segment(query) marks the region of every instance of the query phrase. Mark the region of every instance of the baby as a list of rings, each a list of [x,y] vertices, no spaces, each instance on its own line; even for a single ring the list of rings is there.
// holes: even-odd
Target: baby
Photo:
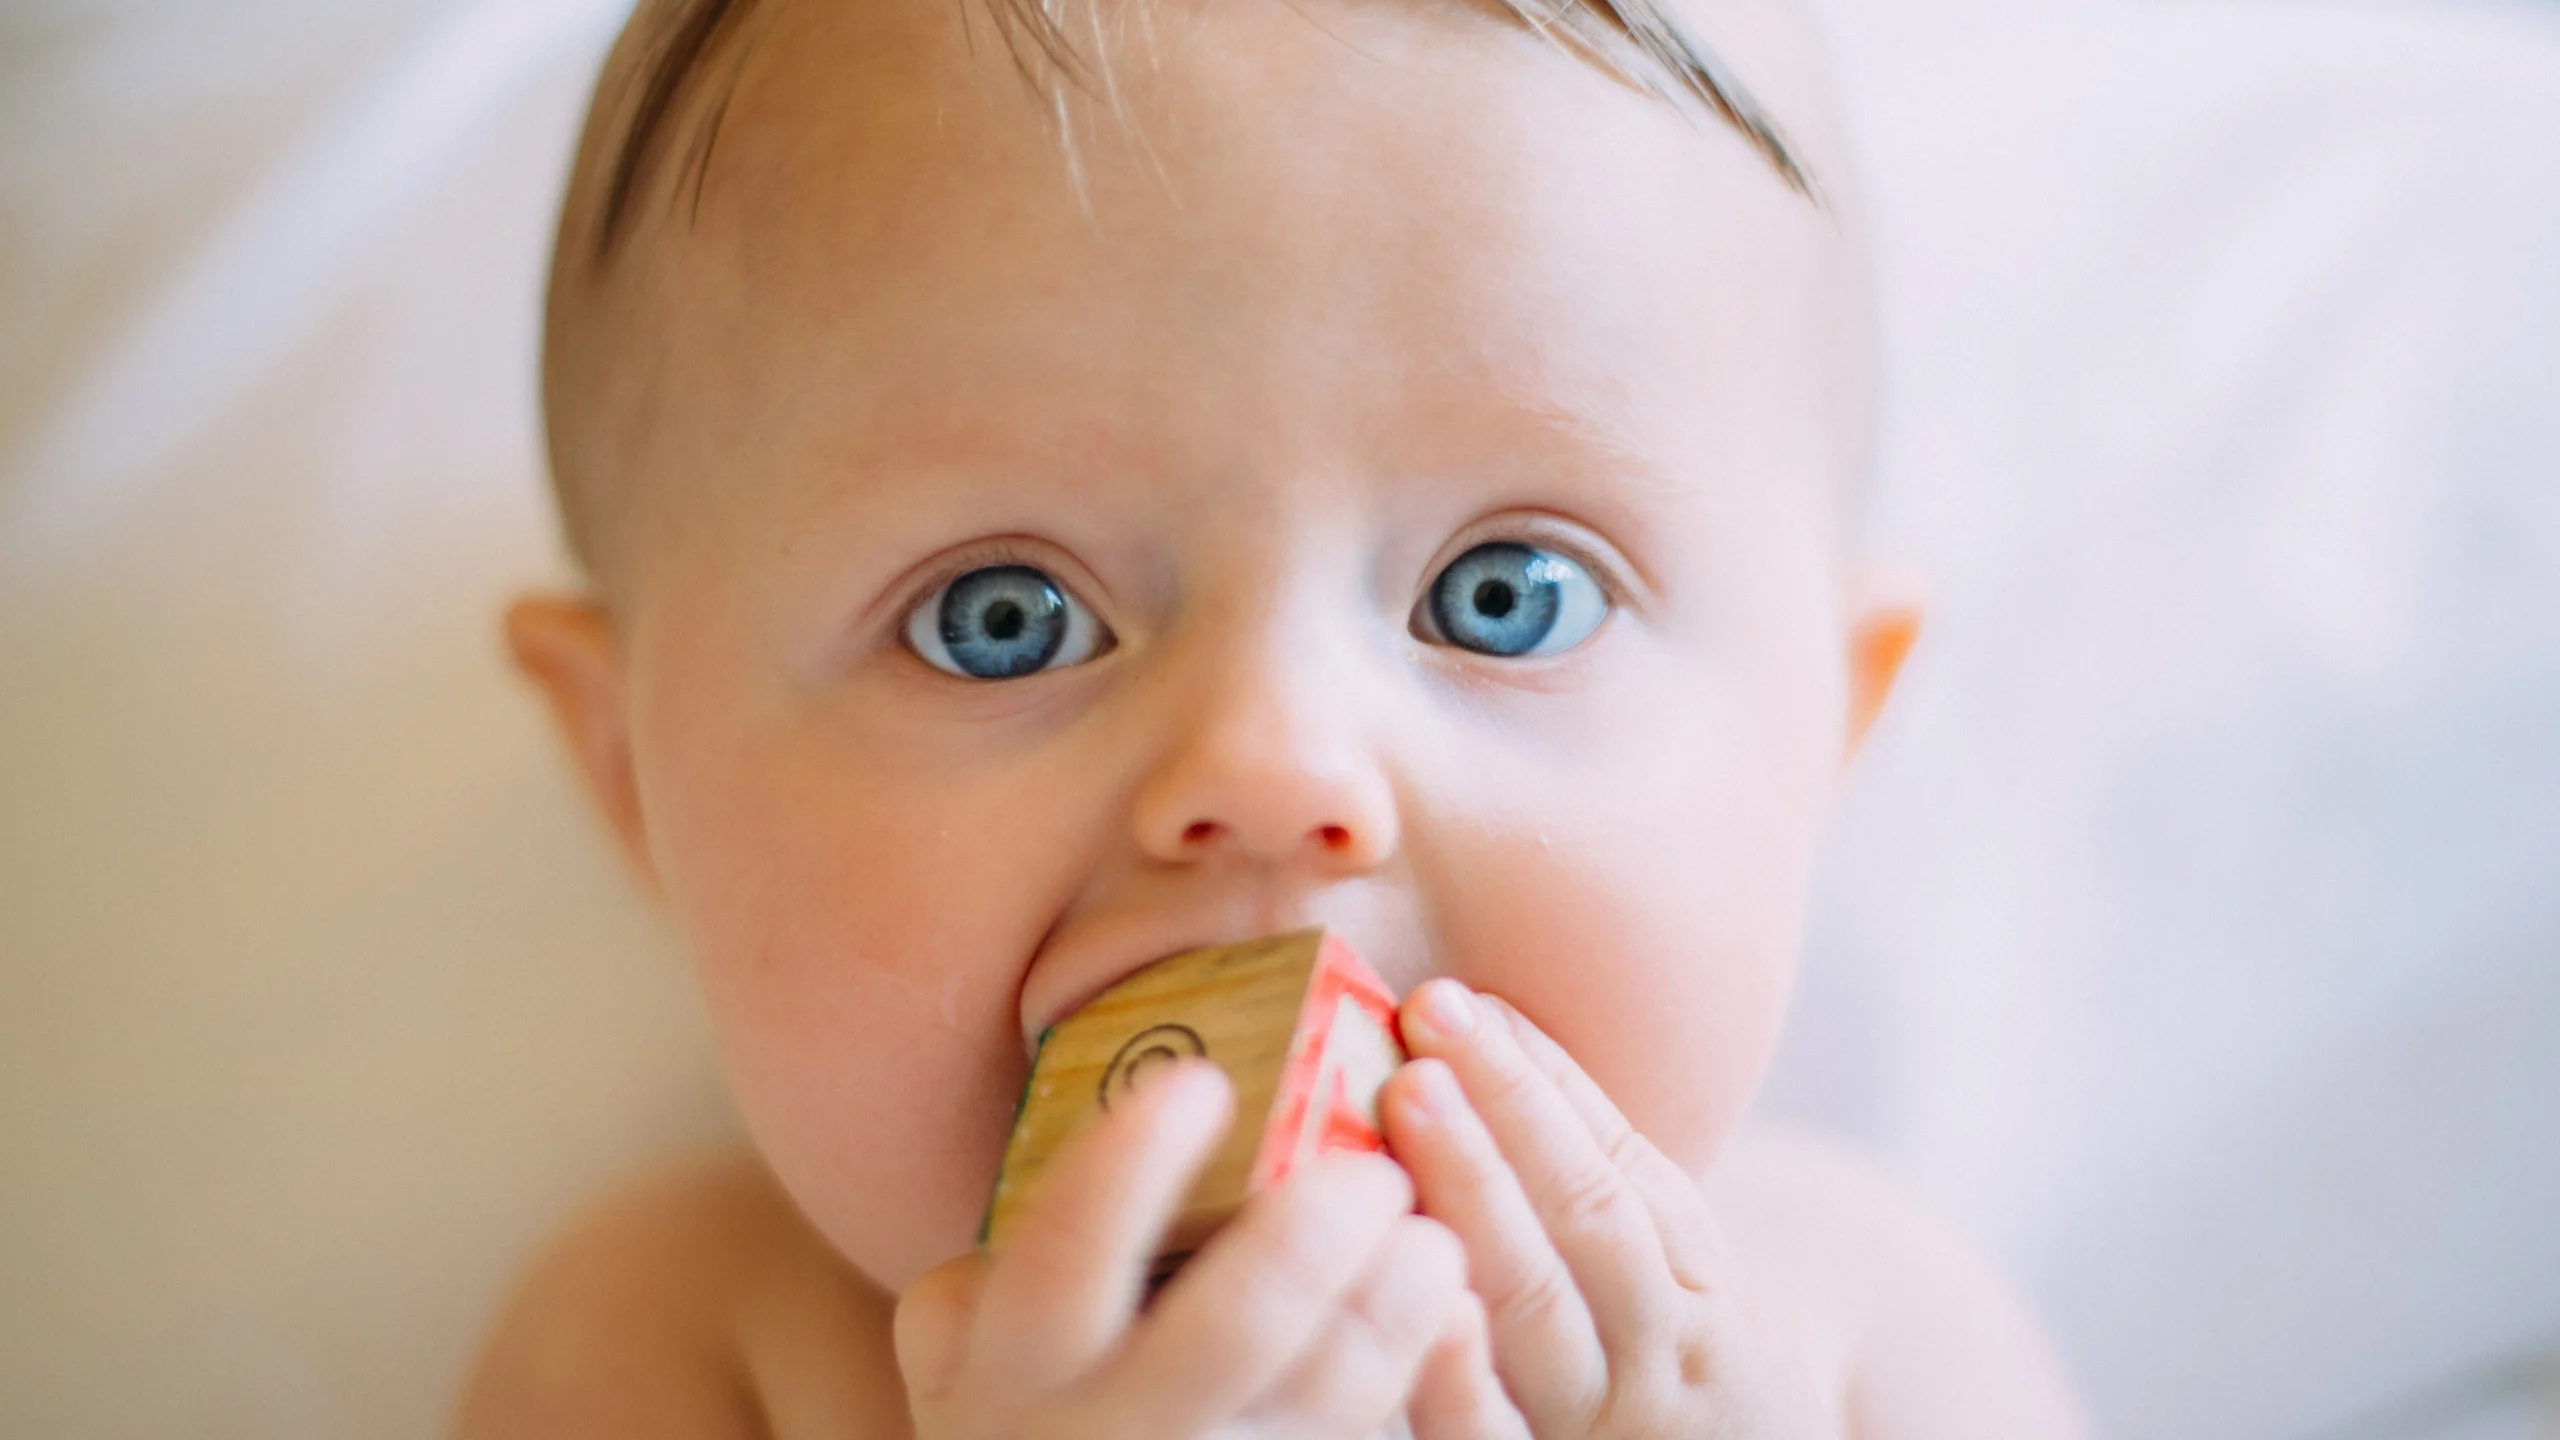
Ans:
[[[660,1178],[596,1211],[537,1266],[496,1331],[463,1410],[465,1436],[1415,1436],[2038,1437],[2080,1434],[2066,1384],[1999,1283],[1855,1165],[1810,1144],[1736,1129],[1779,1032],[1825,812],[1915,633],[1916,610],[1870,577],[1843,542],[1867,443],[1869,333],[1849,185],[1806,26],[1777,0],[1502,6],[1459,0],[673,0],[645,4],[608,66],[567,202],[549,315],[547,402],[564,517],[594,593],[520,602],[507,632],[636,867],[690,942],[753,1155]],[[1319,924],[1347,938],[1399,994],[1411,1061],[1381,1098],[1393,1156],[1330,1156],[1259,1197],[1150,1300],[1152,1246],[1233,1103],[1215,1068],[1171,1066],[1076,1137],[995,1254],[972,1243],[1038,1034],[1114,980],[1167,953]]]

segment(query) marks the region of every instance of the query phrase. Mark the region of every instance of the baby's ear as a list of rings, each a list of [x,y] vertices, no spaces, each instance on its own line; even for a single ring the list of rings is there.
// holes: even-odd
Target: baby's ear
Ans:
[[[594,798],[644,881],[655,886],[639,806],[618,645],[609,614],[601,602],[590,598],[539,595],[520,598],[506,610],[505,638],[516,668],[540,688]]]
[[[1920,632],[1925,608],[1924,588],[1916,575],[1887,566],[1862,569],[1851,581],[1846,595],[1847,704],[1844,761],[1857,755],[1890,696]]]

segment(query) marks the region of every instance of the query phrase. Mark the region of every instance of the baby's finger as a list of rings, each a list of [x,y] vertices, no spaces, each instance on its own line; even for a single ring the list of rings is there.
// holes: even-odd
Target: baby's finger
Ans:
[[[1349,1291],[1336,1314],[1276,1386],[1249,1409],[1265,1434],[1322,1437],[1377,1434],[1392,1421],[1414,1388],[1419,1373],[1461,1302],[1466,1299],[1466,1257],[1456,1237],[1435,1221],[1409,1216],[1397,1222],[1368,1272]]]
[[[1113,1364],[1102,1382],[1132,1414],[1151,1417],[1148,1433],[1196,1433],[1224,1422],[1258,1400],[1286,1374],[1323,1328],[1335,1322],[1344,1297],[1362,1277],[1411,1210],[1412,1188],[1401,1167],[1375,1155],[1337,1155],[1320,1158],[1253,1202],[1190,1261],[1157,1299],[1122,1358]]]
[[[1406,1005],[1405,1035],[1414,1053],[1445,1061],[1507,1161],[1586,1300],[1605,1352],[1617,1353],[1667,1320],[1667,1259],[1646,1199],[1616,1165],[1554,1082],[1530,1061],[1507,1023],[1456,982],[1443,979],[1423,985]],[[1497,1354],[1507,1363],[1497,1315]]]
[[[902,1377],[912,1398],[921,1403],[939,1399],[962,1375],[971,1320],[988,1261],[982,1254],[971,1253],[927,1273],[912,1284],[897,1302],[893,1325],[893,1351]]]
[[[1512,1005],[1496,996],[1478,997],[1505,1020],[1528,1061],[1544,1073],[1590,1129],[1595,1142],[1629,1178],[1646,1203],[1674,1277],[1686,1288],[1704,1292],[1725,1269],[1722,1235],[1693,1178],[1634,1127],[1602,1089],[1564,1049]]]
[[[1408,1418],[1413,1440],[1531,1440],[1530,1427],[1505,1392],[1493,1369],[1486,1308],[1473,1293],[1465,1295],[1424,1364],[1408,1403]]]
[[[972,1334],[978,1370],[1034,1393],[1057,1389],[1087,1373],[1111,1349],[1136,1312],[1152,1254],[1192,1178],[1227,1125],[1233,1097],[1222,1071],[1203,1061],[1165,1068],[1066,1144],[996,1253],[981,1285]]]
[[[1425,1057],[1406,1066],[1390,1082],[1383,1111],[1395,1149],[1414,1178],[1426,1213],[1451,1227],[1467,1247],[1472,1287],[1489,1310],[1492,1354],[1523,1410],[1544,1430],[1562,1432],[1577,1428],[1605,1396],[1608,1378],[1606,1353],[1574,1276],[1549,1238],[1546,1226],[1491,1134],[1468,1104],[1446,1063]]]

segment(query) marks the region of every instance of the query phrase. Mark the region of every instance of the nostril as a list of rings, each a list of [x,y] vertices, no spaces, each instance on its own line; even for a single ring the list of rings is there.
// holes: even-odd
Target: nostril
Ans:
[[[1346,827],[1328,824],[1319,830],[1319,839],[1325,849],[1338,852],[1348,849],[1351,844],[1351,835]]]
[[[1184,842],[1190,844],[1204,844],[1215,838],[1219,828],[1215,822],[1205,821],[1196,821],[1187,826],[1182,833]]]

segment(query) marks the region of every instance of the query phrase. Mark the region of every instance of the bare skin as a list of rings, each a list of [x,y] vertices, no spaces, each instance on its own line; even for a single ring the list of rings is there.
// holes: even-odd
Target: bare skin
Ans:
[[[456,1433],[498,1440],[580,1436],[838,1440],[912,1435],[908,1395],[891,1356],[894,1298],[853,1270],[800,1216],[751,1154],[673,1169],[597,1206],[527,1275],[491,1338]],[[2075,1402],[2028,1315],[1963,1245],[1849,1156],[1799,1136],[1747,1131],[1733,1140],[1703,1190],[1761,1303],[1782,1311],[1828,1419],[1804,1433],[1864,1437],[2080,1436]]]
[[[1348,0],[1159,5],[1144,56],[1057,126],[947,7],[809,1],[767,9],[719,109],[717,164],[603,270],[563,270],[549,384],[557,463],[596,509],[600,593],[521,602],[508,633],[644,881],[688,936],[754,1155],[657,1182],[607,1207],[539,1266],[493,1339],[463,1416],[464,1435],[1275,1435],[1469,1437],[2078,1435],[2065,1386],[1999,1286],[1852,1166],[1797,1144],[1733,1138],[1780,1026],[1822,821],[1914,635],[1918,612],[1842,551],[1840,513],[1865,421],[1863,295],[1842,217],[1786,189],[1744,144],[1486,12]],[[1398,1160],[1338,1158],[1261,1197],[1142,1314],[1145,1255],[1227,1103],[1213,1072],[1174,1070],[1078,1140],[1001,1253],[970,1244],[1034,1035],[1087,996],[1158,955],[1312,923],[1342,931],[1401,993],[1413,1052],[1383,1111]],[[1741,5],[1703,18],[1820,156],[1821,110],[1783,13]],[[600,181],[590,145],[563,243],[576,256]]]

